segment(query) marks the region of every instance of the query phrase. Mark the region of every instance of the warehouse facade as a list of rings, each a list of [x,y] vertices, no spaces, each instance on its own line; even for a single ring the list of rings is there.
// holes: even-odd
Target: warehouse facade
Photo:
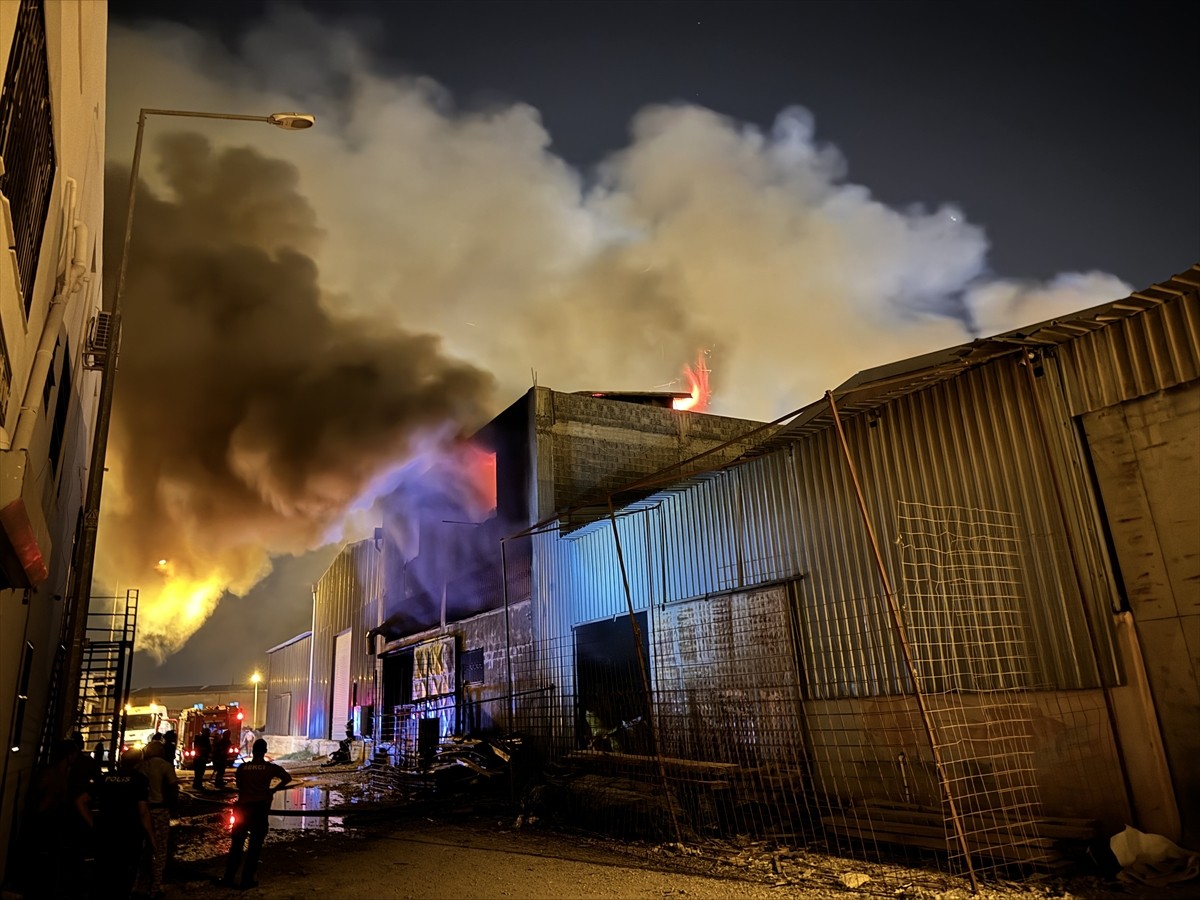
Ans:
[[[338,677],[333,635],[349,633],[352,676],[379,759],[410,761],[448,736],[521,732],[540,755],[584,772],[570,790],[593,824],[618,807],[621,827],[686,837],[707,832],[818,835],[848,853],[883,844],[945,850],[970,873],[987,864],[1054,862],[1056,838],[1115,834],[1126,823],[1188,843],[1197,841],[1196,715],[1199,710],[1200,557],[1200,266],[1101,307],[861,373],[777,426],[684,413],[654,395],[573,395],[535,388],[462,446],[400,488],[367,557],[381,565],[379,589],[360,576],[329,618],[325,650],[312,652],[311,696],[325,698]],[[311,736],[328,737],[337,714],[330,711]]]

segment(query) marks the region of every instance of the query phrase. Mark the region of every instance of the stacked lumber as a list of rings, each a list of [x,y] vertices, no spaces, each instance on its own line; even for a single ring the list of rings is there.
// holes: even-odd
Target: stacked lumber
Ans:
[[[1090,820],[1042,816],[1009,817],[1002,810],[959,815],[968,850],[974,858],[987,859],[1003,864],[1029,865],[1041,868],[1057,869],[1067,864],[1062,852],[1064,842],[1086,842],[1095,838],[1095,822]],[[831,833],[868,843],[900,845],[938,851],[953,855],[961,855],[962,847],[952,823],[942,812],[909,804],[869,801],[849,809],[833,812],[822,817],[821,822]]]

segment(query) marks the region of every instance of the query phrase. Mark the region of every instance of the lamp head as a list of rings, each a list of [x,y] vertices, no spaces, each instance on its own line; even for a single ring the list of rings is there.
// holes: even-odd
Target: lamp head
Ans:
[[[274,113],[269,116],[270,123],[284,130],[302,130],[310,128],[315,124],[315,116],[308,114],[290,113]]]

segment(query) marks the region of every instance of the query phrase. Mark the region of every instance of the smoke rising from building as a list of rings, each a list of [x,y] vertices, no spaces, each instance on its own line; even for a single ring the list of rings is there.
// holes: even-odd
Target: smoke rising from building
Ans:
[[[321,242],[312,209],[297,192],[295,167],[244,148],[215,151],[196,134],[174,134],[159,142],[167,196],[140,195],[125,296],[126,314],[97,572],[107,584],[133,583],[145,593],[138,628],[143,648],[168,653],[200,625],[224,590],[243,593],[270,570],[270,554],[303,552],[341,536],[341,523],[370,486],[409,452],[415,435],[453,425],[467,429],[485,421],[493,379],[472,365],[446,357],[433,335],[407,333],[396,324],[331,317],[322,306],[318,268],[311,254]],[[110,168],[106,256],[118,259],[124,216],[122,177]]]
[[[818,140],[814,117],[801,107],[787,109],[766,132],[693,105],[651,106],[633,118],[628,146],[585,173],[557,158],[536,110],[520,103],[463,111],[434,83],[382,74],[353,34],[282,6],[232,50],[175,25],[110,32],[109,157],[126,165],[138,106],[254,113],[293,109],[316,114],[319,127],[298,136],[242,123],[203,123],[206,139],[177,135],[156,144],[142,168],[151,190],[139,200],[110,478],[101,528],[103,578],[146,588],[145,560],[167,559],[165,584],[203,585],[204,590],[160,593],[143,616],[143,634],[167,653],[187,634],[173,621],[183,608],[197,625],[224,591],[243,592],[268,569],[271,555],[295,552],[339,535],[345,513],[402,458],[414,434],[442,420],[467,428],[538,380],[559,390],[685,389],[680,370],[707,349],[715,413],[765,420],[802,405],[861,369],[1122,296],[1130,288],[1102,272],[1066,275],[1049,284],[1027,285],[990,277],[985,233],[954,206],[893,210],[847,179],[847,164],[835,148]],[[149,126],[164,135],[178,124],[159,119]]]

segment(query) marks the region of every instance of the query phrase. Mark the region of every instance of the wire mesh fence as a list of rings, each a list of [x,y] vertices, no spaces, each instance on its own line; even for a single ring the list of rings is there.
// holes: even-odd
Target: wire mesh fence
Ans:
[[[475,680],[392,707],[379,721],[379,757],[392,771],[391,791],[412,798],[484,786],[518,806],[520,822],[546,821],[619,836],[690,845],[712,840],[757,841],[856,858],[921,865],[975,878],[1060,866],[1087,849],[1095,824],[1082,818],[1044,814],[1044,760],[1049,751],[1100,790],[1121,790],[1113,775],[1113,737],[1096,691],[1058,690],[1044,673],[1022,573],[1027,540],[1015,516],[992,510],[901,504],[897,510],[898,595],[817,596],[794,580],[644,608],[567,627],[539,640],[522,628],[476,665]]]

